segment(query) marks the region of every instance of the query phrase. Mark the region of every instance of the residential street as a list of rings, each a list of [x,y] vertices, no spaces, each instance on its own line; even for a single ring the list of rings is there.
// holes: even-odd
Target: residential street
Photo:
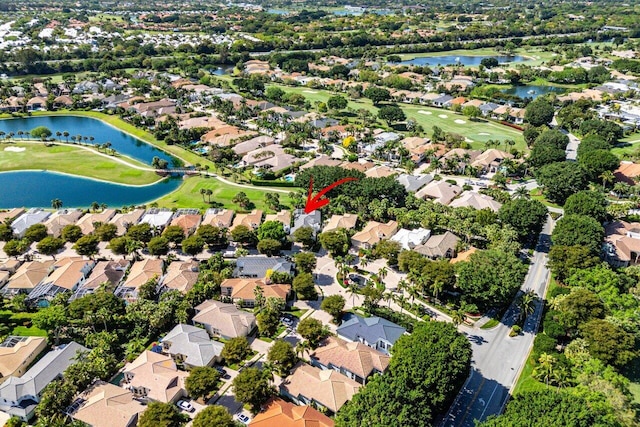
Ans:
[[[442,423],[440,427],[475,427],[475,420],[485,420],[488,416],[500,414],[504,407],[529,354],[542,313],[542,303],[539,299],[534,313],[527,318],[522,334],[514,338],[509,337],[509,331],[516,319],[518,312],[515,303],[508,309],[499,326],[490,330],[463,327],[459,328],[471,341],[473,350],[472,371],[466,382]],[[546,266],[551,233],[554,223],[549,217],[545,224],[535,251],[529,271],[521,290],[525,292],[533,289],[539,297],[544,297],[549,279],[549,271]]]

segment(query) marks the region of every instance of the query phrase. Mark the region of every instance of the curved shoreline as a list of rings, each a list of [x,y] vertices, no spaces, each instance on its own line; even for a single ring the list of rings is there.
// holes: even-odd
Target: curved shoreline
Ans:
[[[121,183],[90,177],[63,172],[54,170],[46,169],[15,169],[17,170],[0,171],[0,174],[16,173],[25,172],[44,172],[66,176],[75,178],[84,179],[97,182],[114,185],[126,187],[137,188],[142,188],[156,185],[160,183],[165,180],[169,179],[171,177],[165,177],[153,182],[153,183],[137,185]]]

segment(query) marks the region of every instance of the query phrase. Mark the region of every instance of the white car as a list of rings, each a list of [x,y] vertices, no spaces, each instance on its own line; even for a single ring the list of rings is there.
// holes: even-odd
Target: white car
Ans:
[[[250,419],[248,416],[241,413],[240,413],[236,415],[237,420],[244,424],[248,425],[250,421]]]
[[[188,412],[194,412],[195,410],[195,408],[188,402],[184,400],[180,400],[177,402],[177,406],[182,409]]]

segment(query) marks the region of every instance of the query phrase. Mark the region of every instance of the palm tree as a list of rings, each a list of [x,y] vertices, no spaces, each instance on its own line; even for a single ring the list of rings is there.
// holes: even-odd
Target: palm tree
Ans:
[[[378,276],[383,280],[387,277],[388,273],[388,269],[385,267],[381,267],[378,272]]]
[[[403,292],[408,287],[408,283],[405,279],[401,279],[398,283],[396,288],[398,292]]]
[[[209,203],[211,203],[211,197],[213,193],[214,192],[210,189],[206,189],[206,193],[208,200]]]
[[[466,318],[466,315],[463,309],[456,309],[451,313],[451,317],[452,321],[456,327],[461,324],[465,322]]]
[[[607,190],[606,189],[606,184],[609,184],[615,181],[615,175],[610,171],[605,171],[599,176],[603,181],[603,191]]]
[[[402,315],[403,311],[403,307],[404,305],[407,301],[405,296],[403,295],[399,295],[395,297],[395,300],[398,304],[400,308],[400,312]]]
[[[351,283],[347,288],[346,292],[351,296],[352,300],[352,307],[355,307],[355,296],[358,295],[359,288],[358,287],[355,283]]]
[[[56,131],[56,136],[58,139],[59,141],[61,136],[62,136],[62,132],[58,131]]]
[[[553,377],[554,370],[554,366],[557,360],[552,356],[546,353],[542,353],[538,361],[539,365],[535,368],[532,375],[537,379],[542,381],[548,386],[550,381]]]
[[[51,204],[52,208],[56,210],[60,209],[63,205],[63,203],[60,199],[56,198],[54,198],[51,202]]]
[[[143,248],[143,244],[140,241],[132,239],[127,239],[126,245],[125,248],[126,253],[132,255],[132,259],[138,258],[137,257],[137,251]]]
[[[312,348],[308,340],[303,340],[296,345],[296,353],[300,359],[304,358],[305,351],[306,352],[307,352],[312,349]]]
[[[202,188],[200,189],[200,193],[202,196],[203,204],[205,201],[205,199],[206,189]]]
[[[521,295],[518,301],[518,306],[520,310],[520,314],[521,318],[525,318],[531,314],[535,311],[535,305],[538,298],[536,294],[533,290],[530,290],[525,293]]]
[[[382,299],[386,302],[388,302],[388,307],[390,308],[391,303],[394,299],[394,294],[390,292],[385,292],[384,294],[383,292]]]
[[[17,132],[17,134],[20,138],[21,140],[24,134],[24,132],[20,130],[20,131]]]
[[[441,280],[437,279],[431,283],[430,288],[436,301],[438,301],[438,297],[439,293],[443,291],[444,285],[444,284]]]
[[[528,190],[527,190],[526,186],[522,185],[523,186],[519,186],[514,192],[514,198],[525,198],[523,199],[529,198],[530,195]]]

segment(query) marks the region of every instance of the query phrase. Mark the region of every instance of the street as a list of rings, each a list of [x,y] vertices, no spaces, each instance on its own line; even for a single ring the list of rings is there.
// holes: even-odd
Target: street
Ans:
[[[551,233],[554,221],[548,218],[541,233],[537,247],[531,260],[531,265],[520,292],[532,290],[542,299],[537,301],[534,313],[527,318],[523,327],[523,332],[518,336],[509,338],[509,331],[516,321],[518,310],[515,300],[506,312],[499,326],[490,330],[483,330],[479,328],[460,327],[460,329],[470,340],[473,352],[471,373],[446,416],[440,425],[442,427],[474,427],[476,420],[482,421],[491,415],[498,415],[503,411],[507,401],[530,352],[541,317],[543,306],[542,302],[549,279],[549,271],[546,266]]]

